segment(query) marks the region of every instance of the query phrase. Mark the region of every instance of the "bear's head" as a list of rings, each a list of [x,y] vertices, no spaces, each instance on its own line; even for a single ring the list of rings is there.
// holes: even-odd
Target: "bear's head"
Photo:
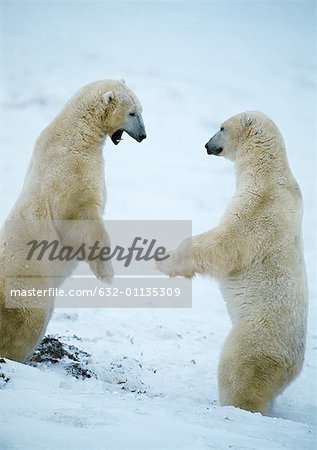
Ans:
[[[264,114],[260,112],[251,111],[238,114],[230,118],[221,124],[219,131],[209,140],[205,146],[209,155],[213,155],[222,156],[231,160],[235,161],[239,155],[253,151],[259,148],[264,149],[269,144],[273,144],[278,139],[282,139],[279,130],[272,120]]]
[[[120,142],[123,132],[127,133],[134,139],[139,142],[143,141],[146,137],[145,129],[142,116],[142,107],[137,97],[126,85],[124,80],[102,80],[91,83],[80,90],[77,95],[77,98],[87,113],[88,120],[93,120],[95,125],[102,133],[111,137],[112,142],[116,145]]]

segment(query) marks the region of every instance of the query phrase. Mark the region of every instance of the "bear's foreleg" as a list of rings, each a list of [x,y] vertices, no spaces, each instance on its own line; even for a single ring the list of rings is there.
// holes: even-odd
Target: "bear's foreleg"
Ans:
[[[98,256],[101,248],[108,247],[110,250],[111,244],[111,240],[105,228],[103,220],[97,207],[85,208],[85,213],[80,219],[82,220],[77,220],[72,223],[71,229],[67,229],[67,232],[64,236],[64,244],[77,248],[84,244],[86,251],[86,261],[97,278],[109,284],[112,282],[114,273],[111,261],[102,259]],[[92,254],[91,250],[92,248],[95,248]]]
[[[244,246],[241,243],[241,237],[236,230],[217,227],[211,230],[184,241],[179,246],[174,252],[169,252],[171,257],[157,264],[158,269],[162,272],[170,276],[184,276],[190,278],[197,274],[208,274],[217,278],[225,277],[226,276],[244,264],[245,254]]]

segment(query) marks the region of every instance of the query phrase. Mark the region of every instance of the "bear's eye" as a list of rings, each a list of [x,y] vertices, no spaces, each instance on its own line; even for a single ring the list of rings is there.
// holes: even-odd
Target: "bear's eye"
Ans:
[[[137,115],[133,112],[130,112],[132,113],[129,113],[129,116],[135,117],[133,116]]]
[[[224,131],[224,127],[222,126],[220,129],[220,131]]]

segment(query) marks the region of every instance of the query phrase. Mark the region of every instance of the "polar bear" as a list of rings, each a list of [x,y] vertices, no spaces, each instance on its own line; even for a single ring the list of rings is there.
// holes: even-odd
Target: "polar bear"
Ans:
[[[72,243],[75,248],[83,242],[88,245],[98,241],[106,246],[111,244],[103,222],[103,214],[106,198],[104,179],[104,162],[102,150],[106,137],[110,136],[115,146],[119,143],[124,131],[139,142],[146,138],[141,105],[134,93],[126,86],[124,81],[102,80],[84,86],[72,97],[61,111],[40,135],[35,146],[22,191],[6,222],[12,228],[22,221],[22,228],[16,227],[22,235],[21,241],[28,236],[29,224],[41,222],[54,224],[67,222],[74,225],[68,231],[67,244]],[[5,255],[5,248],[8,238],[3,227],[1,231],[0,264],[0,355],[18,361],[24,361],[30,356],[43,335],[53,310],[53,299],[38,307],[6,308],[5,283],[6,264],[15,258],[22,267],[25,261],[17,249],[14,255]],[[63,276],[54,277],[47,273],[45,264],[33,259],[27,265],[30,278],[11,280],[11,286],[25,289],[34,287],[43,289],[57,286],[64,280]],[[98,259],[89,261],[90,268],[98,278],[111,283],[113,273],[111,262]],[[50,235],[59,237],[62,242],[65,237],[60,229],[53,229]],[[31,278],[34,274],[39,274],[43,277]],[[66,276],[71,272],[68,266],[68,272],[62,275]]]
[[[222,156],[235,162],[236,174],[236,191],[218,226],[189,240],[184,241],[168,259],[157,264],[163,274],[191,277],[197,274],[209,274],[218,280],[233,326],[222,350],[218,372],[219,397],[221,405],[230,405],[253,412],[267,413],[276,397],[299,373],[303,364],[306,330],[307,299],[306,276],[301,236],[302,204],[301,192],[290,170],[282,136],[276,125],[266,116],[259,112],[245,112],[227,120],[205,146],[208,154]]]

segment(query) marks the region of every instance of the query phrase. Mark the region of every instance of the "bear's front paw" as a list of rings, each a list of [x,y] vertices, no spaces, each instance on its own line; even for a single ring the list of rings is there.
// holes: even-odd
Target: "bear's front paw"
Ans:
[[[90,267],[93,272],[98,279],[108,284],[112,284],[114,275],[114,272],[113,267],[111,261],[103,261],[99,259],[90,262]]]
[[[191,278],[195,275],[192,262],[191,247],[191,240],[186,240],[173,252],[168,252],[169,257],[163,261],[157,262],[156,266],[158,270],[167,275],[171,277],[181,276]]]
[[[172,259],[173,253],[171,252],[167,252],[165,255],[169,257],[167,258],[163,261],[157,261],[156,264],[156,268],[161,272],[171,277],[176,276],[173,271],[174,271],[175,266],[174,264],[173,257]]]

